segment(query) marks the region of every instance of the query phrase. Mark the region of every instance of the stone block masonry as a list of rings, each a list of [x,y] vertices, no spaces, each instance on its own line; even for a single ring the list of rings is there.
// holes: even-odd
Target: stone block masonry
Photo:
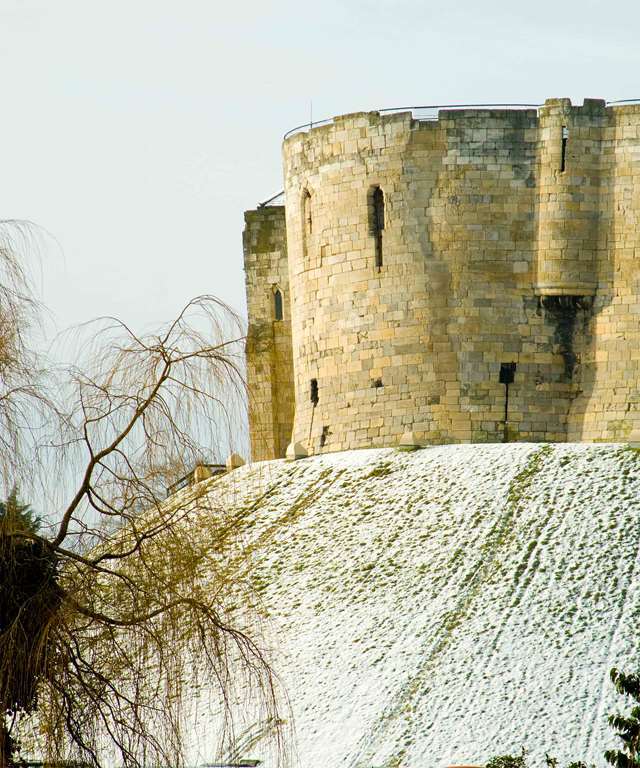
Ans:
[[[310,454],[355,448],[397,445],[408,431],[421,443],[500,441],[504,438],[532,441],[626,440],[640,428],[640,245],[640,106],[608,107],[598,99],[573,107],[568,99],[551,99],[540,110],[442,109],[435,121],[418,121],[409,113],[358,113],[335,118],[331,124],[293,135],[284,141],[285,206],[247,212],[244,245],[249,318],[248,377],[252,405],[250,425],[254,460],[284,456],[288,442],[300,443]],[[499,382],[502,364],[516,363],[505,426],[505,385]],[[283,300],[281,320],[275,320],[277,290]]]
[[[247,302],[249,321],[246,349],[249,398],[249,421],[253,460],[263,460],[284,456],[292,432],[294,409],[294,398],[289,286],[284,206],[266,206],[245,214],[244,249]]]

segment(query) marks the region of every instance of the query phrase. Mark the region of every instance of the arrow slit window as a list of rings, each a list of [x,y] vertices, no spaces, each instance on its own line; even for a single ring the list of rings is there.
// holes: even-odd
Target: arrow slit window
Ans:
[[[569,132],[567,126],[562,126],[561,139],[561,154],[560,171],[561,173],[565,172],[566,166],[566,154]]]
[[[311,195],[307,189],[304,189],[302,196],[302,229],[303,251],[303,255],[306,260],[308,252],[309,241],[313,231],[313,223],[311,205]]]
[[[283,321],[283,298],[281,290],[278,288],[276,288],[274,294],[274,316],[276,321]]]
[[[384,193],[380,186],[375,186],[371,191],[369,208],[370,218],[370,229],[375,241],[375,265],[379,272],[383,264],[383,231],[385,227],[385,204]]]

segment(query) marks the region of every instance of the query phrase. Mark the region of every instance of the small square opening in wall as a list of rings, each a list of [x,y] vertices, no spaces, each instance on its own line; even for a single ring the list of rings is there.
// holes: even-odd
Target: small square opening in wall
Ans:
[[[318,382],[316,378],[310,380],[310,400],[315,407],[319,401],[319,397]]]
[[[373,381],[373,387],[376,388],[381,388],[384,386],[383,381],[381,378],[378,378]]]
[[[511,362],[509,363],[501,363],[499,377],[499,383],[504,384],[510,384],[514,382],[516,367],[516,362]]]

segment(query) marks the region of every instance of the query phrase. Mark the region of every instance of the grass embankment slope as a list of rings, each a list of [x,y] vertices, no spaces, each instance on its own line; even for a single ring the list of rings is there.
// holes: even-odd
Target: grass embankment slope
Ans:
[[[216,502],[242,515],[254,582],[276,646],[274,661],[290,697],[295,718],[298,763],[305,767],[440,766],[452,763],[479,763],[495,753],[516,752],[523,744],[539,759],[547,751],[558,756],[602,763],[602,751],[611,741],[605,715],[620,705],[607,678],[613,664],[632,671],[640,666],[640,454],[619,445],[447,445],[404,454],[391,449],[338,453],[292,463],[271,462],[245,467],[209,487]],[[259,742],[244,757],[261,758]]]

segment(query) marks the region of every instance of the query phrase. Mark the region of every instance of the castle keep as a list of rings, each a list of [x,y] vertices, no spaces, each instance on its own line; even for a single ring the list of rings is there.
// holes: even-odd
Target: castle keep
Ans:
[[[350,114],[284,139],[285,206],[262,206],[245,214],[244,251],[249,321],[247,355],[253,460],[282,457],[289,443],[301,443],[310,454],[354,448],[397,445],[407,431],[420,443],[522,441],[625,441],[640,427],[640,106],[607,106],[599,99],[573,107],[568,99],[551,99],[538,109],[445,109],[433,120],[415,120],[411,112]]]

